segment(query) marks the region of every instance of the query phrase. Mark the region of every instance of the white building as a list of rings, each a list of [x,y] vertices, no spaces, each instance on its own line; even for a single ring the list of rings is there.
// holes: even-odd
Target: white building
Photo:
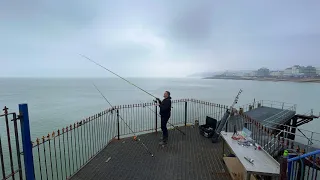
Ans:
[[[292,76],[292,68],[286,68],[284,71],[283,76]]]
[[[302,69],[303,67],[296,65],[295,66],[288,68],[285,69],[283,75],[286,76],[303,76]]]
[[[284,72],[282,71],[272,71],[271,73],[270,71],[270,76],[276,77],[280,77],[283,76]]]
[[[292,67],[292,74],[294,75],[298,75],[300,72],[300,66],[296,65]]]
[[[317,75],[320,75],[320,67],[317,67],[316,70]]]

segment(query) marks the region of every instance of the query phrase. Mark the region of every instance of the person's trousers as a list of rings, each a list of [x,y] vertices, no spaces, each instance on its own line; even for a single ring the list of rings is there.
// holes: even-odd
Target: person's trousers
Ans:
[[[168,136],[167,123],[170,117],[165,117],[161,116],[161,129],[163,133],[163,141],[167,141],[168,140]]]

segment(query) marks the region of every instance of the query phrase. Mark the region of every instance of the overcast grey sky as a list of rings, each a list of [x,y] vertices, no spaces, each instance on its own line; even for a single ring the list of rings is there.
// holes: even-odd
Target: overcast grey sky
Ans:
[[[117,73],[123,76],[150,76],[177,77],[203,71],[219,71],[229,69],[244,70],[265,67],[273,69],[280,69],[296,64],[320,66],[320,0],[302,0],[244,0],[238,1],[219,0],[114,0],[66,0],[35,0],[23,1],[1,0],[0,5],[0,76],[114,76],[78,55],[82,53]]]

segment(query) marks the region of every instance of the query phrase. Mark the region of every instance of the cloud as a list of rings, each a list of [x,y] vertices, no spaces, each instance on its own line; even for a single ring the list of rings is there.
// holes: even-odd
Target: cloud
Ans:
[[[27,3],[4,0],[0,2],[0,63],[9,67],[0,71],[0,76],[38,76],[42,77],[51,76],[108,76],[109,74],[83,59],[78,54],[84,54],[124,76],[169,76],[182,77],[195,72],[206,71],[218,71],[228,69],[256,69],[262,66],[276,69],[283,68],[296,64],[320,66],[319,55],[320,41],[319,2],[314,0],[305,2],[295,1],[255,1],[251,0],[231,2],[206,0],[200,1],[189,0],[165,1],[151,1],[147,0],[135,1],[104,1],[100,0],[90,1],[41,1],[33,0]]]

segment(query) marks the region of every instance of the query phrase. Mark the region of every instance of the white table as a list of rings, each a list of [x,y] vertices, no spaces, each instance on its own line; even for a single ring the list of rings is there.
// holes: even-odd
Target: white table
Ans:
[[[246,178],[246,179],[250,179],[251,174],[257,174],[269,176],[279,176],[280,174],[280,164],[272,157],[265,151],[263,149],[259,150],[255,150],[253,146],[249,146],[249,147],[239,145],[237,140],[233,140],[232,138],[233,132],[226,132],[222,131],[221,134],[222,138],[224,139],[223,144],[223,155],[224,153],[224,144],[226,143],[240,161],[241,163],[244,167],[247,173]],[[249,163],[244,157],[246,156],[254,160],[253,164]]]

